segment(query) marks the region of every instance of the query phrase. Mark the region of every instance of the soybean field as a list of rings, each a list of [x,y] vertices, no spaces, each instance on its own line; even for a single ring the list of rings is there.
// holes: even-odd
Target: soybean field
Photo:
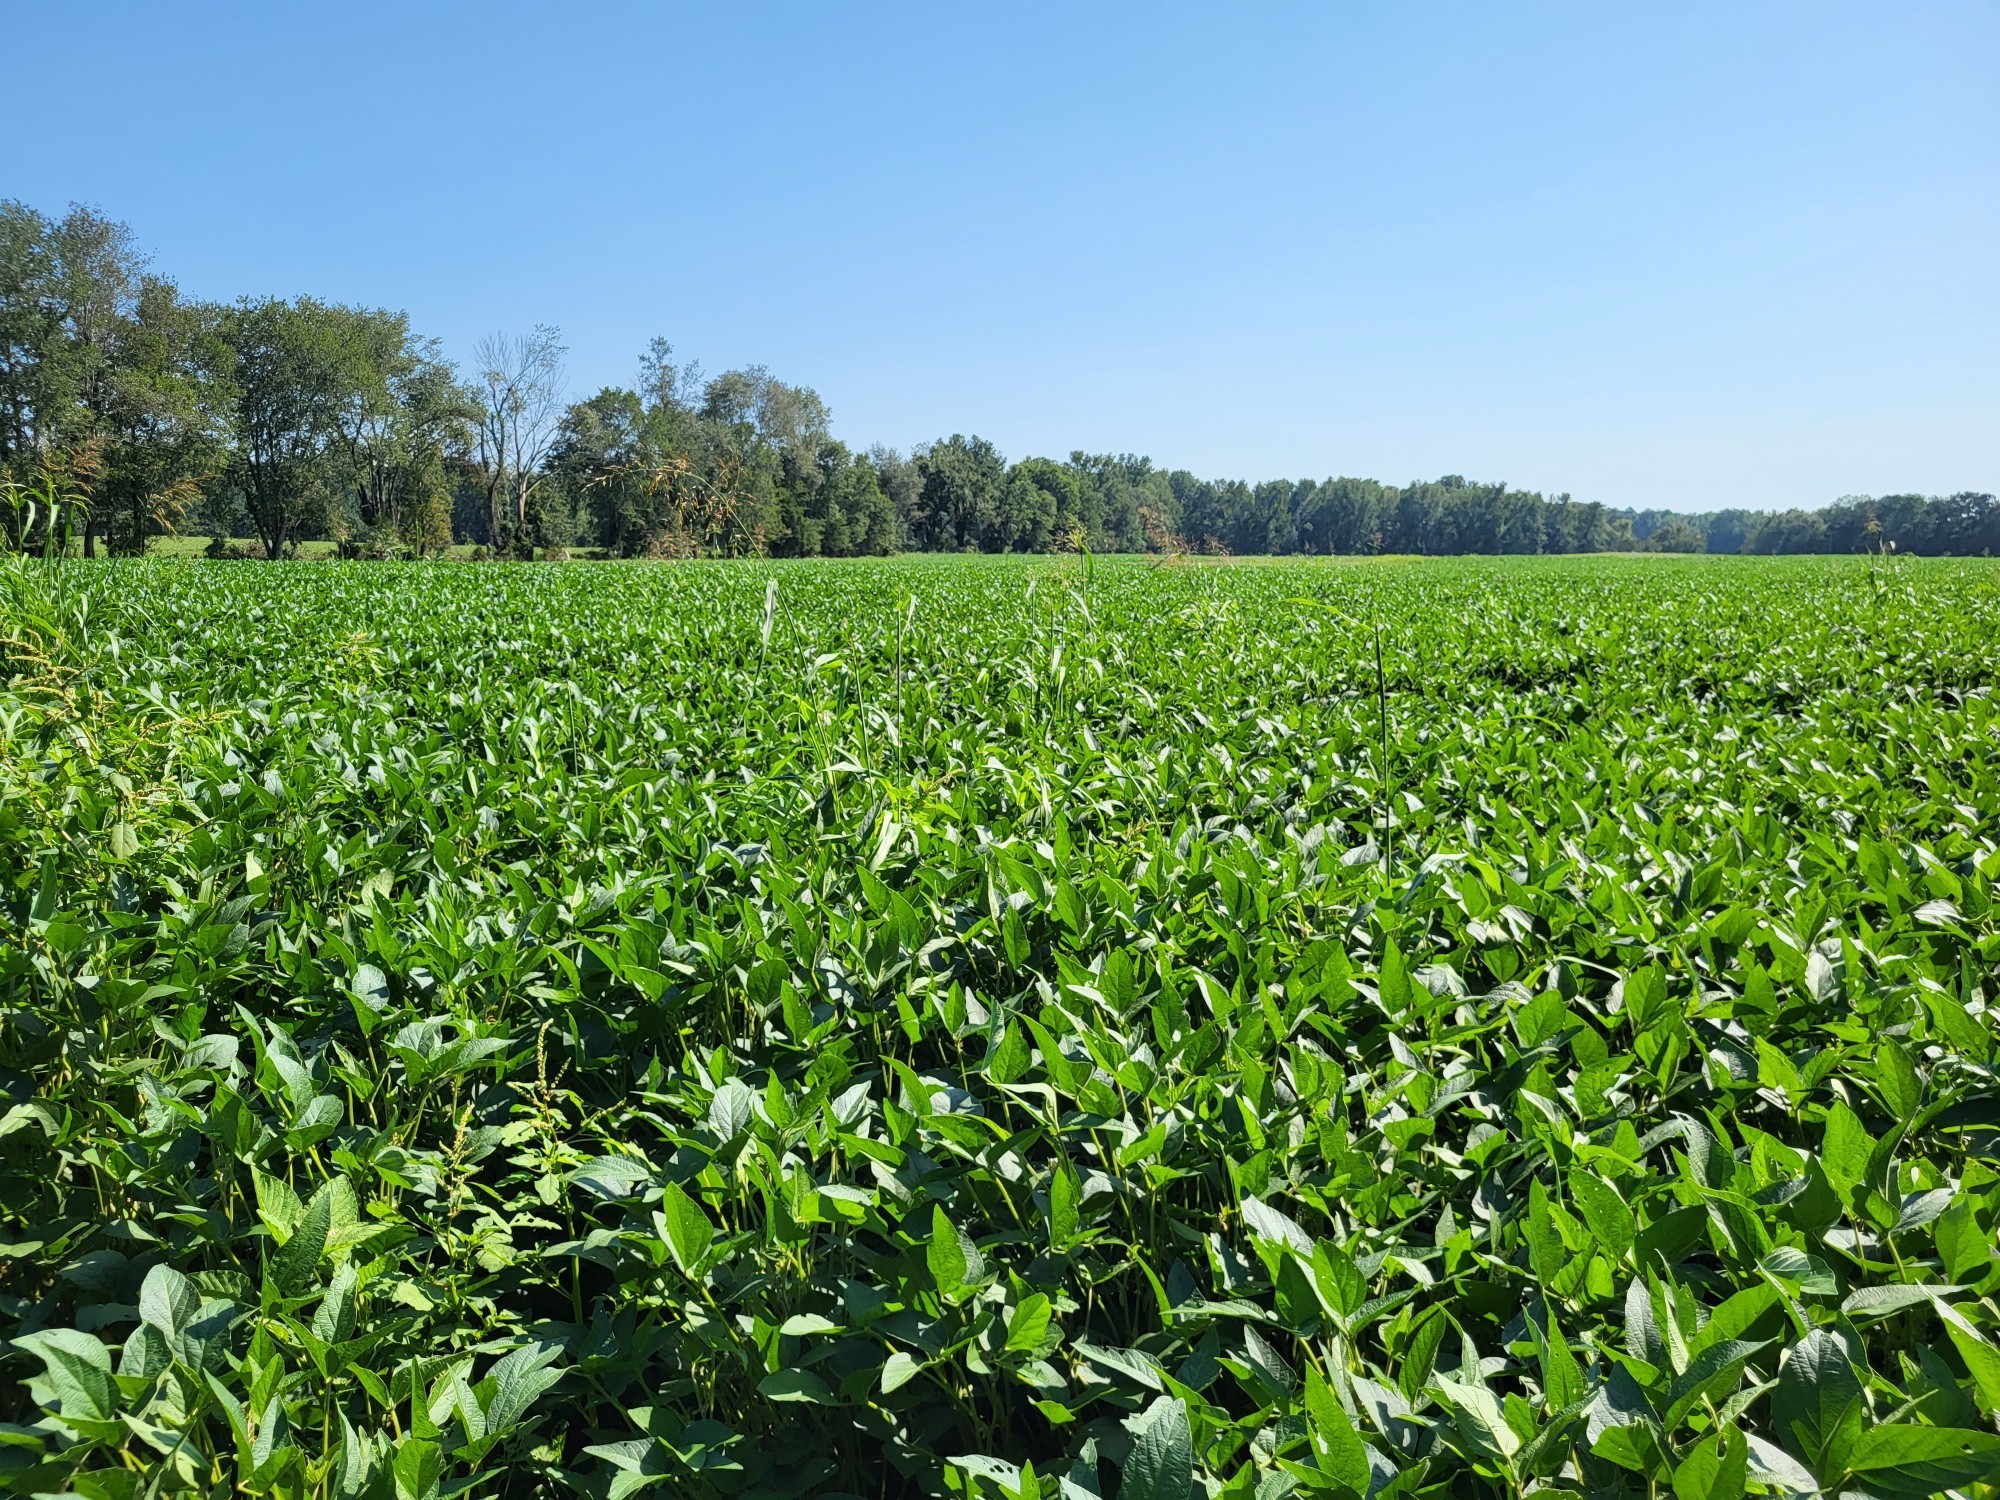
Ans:
[[[129,1500],[171,1496],[945,1496],[990,1500],[2000,1495],[2000,699],[2000,567],[1987,560],[1654,558],[1258,561],[950,557],[799,564],[6,563],[0,591],[0,1492]]]

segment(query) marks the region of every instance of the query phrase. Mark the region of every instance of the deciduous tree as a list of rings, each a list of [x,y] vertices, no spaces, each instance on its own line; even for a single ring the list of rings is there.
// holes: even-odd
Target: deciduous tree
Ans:
[[[566,408],[564,400],[566,349],[556,328],[542,324],[526,335],[493,334],[482,339],[476,347],[473,385],[477,405],[475,448],[486,494],[490,537],[496,550],[527,543],[530,500],[545,477],[545,461],[559,433]]]

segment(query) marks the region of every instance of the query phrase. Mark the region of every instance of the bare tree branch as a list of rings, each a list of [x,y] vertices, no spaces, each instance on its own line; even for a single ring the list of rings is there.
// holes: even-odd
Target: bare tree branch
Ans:
[[[565,349],[558,329],[540,324],[528,335],[493,334],[481,339],[475,350],[476,374],[473,381],[480,406],[477,428],[478,458],[486,479],[490,539],[496,549],[506,536],[526,533],[530,499],[541,481],[544,462],[558,434],[565,409]]]

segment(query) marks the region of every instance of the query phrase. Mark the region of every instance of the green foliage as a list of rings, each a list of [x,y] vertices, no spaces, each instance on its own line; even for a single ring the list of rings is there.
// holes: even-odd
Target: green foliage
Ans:
[[[708,378],[657,337],[640,360],[638,390],[612,387],[571,403],[558,329],[479,340],[464,384],[435,341],[413,334],[405,314],[311,299],[245,298],[228,308],[191,301],[150,270],[130,227],[82,207],[54,220],[19,202],[0,200],[0,481],[29,482],[46,456],[89,450],[103,464],[81,516],[86,554],[102,531],[113,553],[132,554],[178,529],[214,536],[218,557],[253,530],[266,557],[301,557],[301,541],[333,541],[347,557],[431,556],[462,540],[502,557],[559,556],[581,543],[620,557],[872,557],[897,551],[1421,555],[1658,552],[1990,555],[2000,547],[2000,503],[1990,492],[1846,497],[1817,511],[1635,512],[1453,475],[1396,486],[1365,478],[1209,480],[1127,453],[1005,460],[989,440],[955,433],[904,456],[883,448],[859,456],[834,437],[822,397],[753,365]]]
[[[226,334],[233,358],[231,372],[238,394],[232,415],[235,439],[231,480],[242,496],[268,556],[281,557],[290,541],[325,528],[334,492],[326,480],[339,430],[337,418],[363,373],[346,359],[343,310],[304,297],[293,303],[277,298],[247,300],[232,312]]]
[[[0,1331],[6,1338],[0,1489],[25,1496],[942,1495],[1005,1497],[1993,1495],[2000,1470],[2000,1091],[1994,1077],[2000,859],[2000,579],[1983,563],[1726,560],[1150,566],[1085,559],[594,568],[6,562],[1,706]]]

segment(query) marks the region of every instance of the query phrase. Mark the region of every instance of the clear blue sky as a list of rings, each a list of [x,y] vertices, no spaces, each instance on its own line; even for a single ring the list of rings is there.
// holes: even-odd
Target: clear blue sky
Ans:
[[[854,446],[977,431],[1009,454],[1131,451],[1215,477],[1370,475],[1394,482],[1455,472],[1636,506],[1819,505],[1843,493],[2000,487],[2000,4],[1948,3],[983,5],[79,5],[8,0],[1,22],[13,85],[0,99],[0,192],[52,211],[78,199],[131,222],[162,268],[202,296],[297,292],[400,308],[462,359],[479,333],[551,321],[566,332],[575,393],[631,379],[638,351],[658,332],[714,371],[755,361],[821,393]]]

